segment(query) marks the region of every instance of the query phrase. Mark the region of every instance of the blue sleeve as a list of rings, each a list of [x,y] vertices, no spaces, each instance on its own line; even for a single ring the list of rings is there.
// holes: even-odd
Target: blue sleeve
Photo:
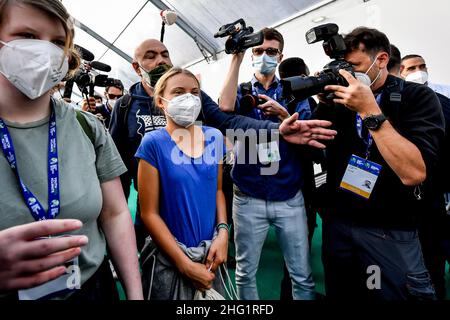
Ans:
[[[242,98],[242,94],[240,86],[238,86],[237,90],[237,94],[236,98],[235,105],[234,109],[236,114],[240,114],[240,101]]]
[[[144,160],[157,169],[158,169],[158,165],[157,144],[157,139],[155,139],[151,133],[145,135],[137,151],[135,156],[136,158]]]
[[[226,134],[226,130],[229,129],[235,130],[240,129],[245,130],[250,129],[261,130],[259,129],[276,130],[279,128],[279,124],[275,123],[271,121],[261,121],[238,115],[228,114],[221,111],[218,106],[207,94],[202,91],[202,106],[203,118],[206,124],[207,125],[218,129],[224,134]]]
[[[307,120],[311,119],[312,115],[312,113],[308,99],[301,101],[297,104],[295,111],[299,113],[299,119],[302,120]]]

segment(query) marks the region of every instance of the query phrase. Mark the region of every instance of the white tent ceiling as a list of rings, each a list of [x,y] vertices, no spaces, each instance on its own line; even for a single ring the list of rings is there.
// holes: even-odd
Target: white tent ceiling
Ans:
[[[167,26],[164,41],[170,52],[172,61],[175,65],[184,66],[200,59],[204,59],[204,55],[194,40],[200,43],[209,57],[223,50],[225,40],[212,37],[222,25],[233,22],[240,18],[244,18],[248,26],[252,26],[256,31],[266,26],[274,26],[285,20],[331,1],[317,0],[245,0],[237,1],[215,0],[126,0],[62,0],[71,15],[77,20],[130,57],[132,57],[136,46],[147,38],[160,38],[161,24],[160,10],[166,7],[177,12],[178,16],[177,25]],[[86,32],[77,27],[76,32],[75,43],[91,51],[95,56],[96,60],[111,65],[113,69],[109,76],[121,79],[127,87],[138,80],[131,67],[129,62]]]

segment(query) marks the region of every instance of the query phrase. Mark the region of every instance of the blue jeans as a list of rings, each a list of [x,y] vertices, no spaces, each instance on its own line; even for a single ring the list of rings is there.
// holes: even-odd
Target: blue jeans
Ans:
[[[270,225],[275,226],[277,239],[282,252],[292,281],[293,291],[293,299],[298,300],[313,300],[315,296],[315,285],[313,280],[310,262],[306,214],[303,196],[301,190],[291,200],[279,202],[267,201],[247,196],[235,188],[233,203],[233,218],[235,230],[236,262],[236,282],[239,298],[243,300],[258,300],[259,298],[256,282],[256,275],[262,250]]]

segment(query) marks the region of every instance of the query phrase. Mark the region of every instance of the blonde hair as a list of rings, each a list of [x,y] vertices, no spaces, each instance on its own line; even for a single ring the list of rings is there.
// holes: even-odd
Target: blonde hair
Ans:
[[[169,79],[176,75],[183,74],[188,76],[194,79],[198,85],[198,86],[200,90],[200,83],[196,76],[188,70],[178,67],[173,67],[162,76],[158,81],[155,86],[154,91],[154,96],[153,96],[156,107],[158,104],[158,102],[162,96],[167,86],[167,83]]]
[[[57,18],[61,22],[66,34],[66,44],[64,50],[65,54],[69,54],[69,74],[70,76],[74,74],[80,65],[80,55],[74,47],[74,38],[75,34],[73,22],[71,17],[62,3],[58,0],[0,0],[0,28],[4,19],[4,13],[7,7],[11,5],[20,4],[33,7],[44,12],[53,17]]]

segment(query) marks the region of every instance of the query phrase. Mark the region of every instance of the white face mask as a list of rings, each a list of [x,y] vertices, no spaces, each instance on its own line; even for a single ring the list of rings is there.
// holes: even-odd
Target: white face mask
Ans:
[[[32,39],[19,39],[8,42],[0,41],[4,45],[0,50],[0,73],[4,75],[13,85],[25,95],[32,100],[42,96],[61,81],[66,75],[68,71],[68,59],[61,48],[48,41]]]
[[[117,100],[118,99],[108,99],[107,102],[111,109],[113,109],[115,104]]]
[[[368,74],[375,64],[378,59],[378,57],[377,57],[369,68],[365,73],[355,72],[355,77],[362,83],[370,87],[372,87],[374,83],[378,80],[381,75],[381,69],[379,72],[376,78],[372,81],[369,76]]]
[[[176,97],[169,101],[161,96],[161,99],[169,103],[165,110],[167,116],[171,118],[176,124],[182,127],[188,128],[194,124],[201,110],[201,101],[199,97],[188,93]]]
[[[404,79],[407,81],[416,83],[421,84],[426,84],[428,81],[428,73],[424,71],[417,71],[415,72],[410,74]]]

